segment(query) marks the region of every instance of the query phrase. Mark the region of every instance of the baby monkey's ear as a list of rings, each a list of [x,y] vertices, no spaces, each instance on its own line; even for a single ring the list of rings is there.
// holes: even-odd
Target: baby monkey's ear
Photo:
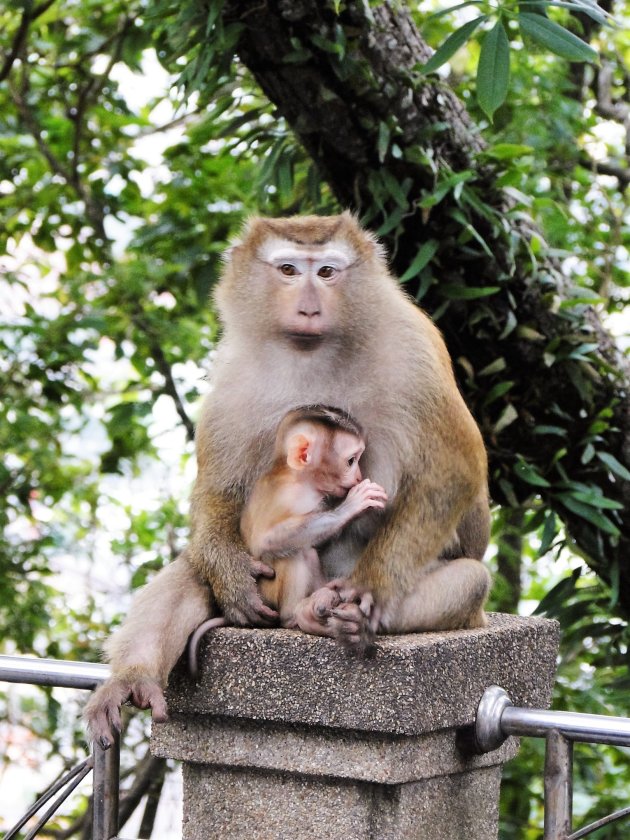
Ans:
[[[289,436],[287,443],[287,463],[290,468],[296,470],[301,470],[312,462],[313,452],[313,440],[303,433],[296,433]]]

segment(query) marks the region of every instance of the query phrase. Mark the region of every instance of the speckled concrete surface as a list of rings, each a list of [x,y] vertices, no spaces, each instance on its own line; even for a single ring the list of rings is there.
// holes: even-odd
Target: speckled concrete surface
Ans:
[[[465,755],[456,747],[456,730],[448,729],[417,736],[405,736],[273,723],[257,722],[224,718],[186,716],[175,714],[167,724],[153,726],[152,750],[155,754],[188,762],[277,770],[317,776],[325,775],[386,784],[395,784],[468,771],[505,762],[516,754],[518,747],[517,739],[510,738],[497,750],[485,755]]]
[[[517,705],[546,708],[551,694],[559,632],[555,621],[493,614],[488,629],[380,637],[374,657],[364,661],[354,659],[330,641],[290,631],[225,628],[214,632],[202,648],[201,677],[195,685],[180,666],[172,676],[168,696],[171,720],[153,728],[152,749],[157,754],[184,760],[184,840],[311,840],[333,833],[350,840],[496,840],[498,795],[501,764],[516,752],[516,742],[511,738],[498,750],[485,756],[465,756],[456,746],[456,730],[473,722],[480,697],[491,683],[503,686]]]
[[[185,790],[183,840],[207,840],[211,837],[223,840],[315,840],[331,836],[352,840],[489,840],[497,835],[500,770],[495,768],[399,786],[374,785],[327,779],[313,779],[285,774],[264,774],[257,771],[235,771],[189,764],[184,771]]]
[[[544,619],[493,614],[488,627],[481,629],[379,637],[373,658],[358,661],[332,641],[295,631],[224,628],[211,632],[201,650],[201,678],[197,684],[192,683],[183,668],[175,669],[167,699],[172,712],[203,714],[404,734],[417,734],[472,723],[480,696],[490,684],[501,685],[510,695],[514,704],[540,708],[548,705],[554,675],[558,636],[558,624]]]

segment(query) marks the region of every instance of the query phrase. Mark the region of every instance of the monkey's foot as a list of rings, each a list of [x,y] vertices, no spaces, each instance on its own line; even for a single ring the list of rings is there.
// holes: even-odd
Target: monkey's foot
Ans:
[[[163,722],[168,719],[167,708],[163,690],[157,681],[149,677],[137,677],[130,679],[111,677],[93,693],[84,710],[84,716],[91,741],[97,741],[103,749],[109,748],[114,740],[114,730],[120,732],[122,727],[121,712],[122,704],[128,702],[141,709],[151,708],[153,722]]]
[[[298,604],[295,611],[295,619],[298,625],[304,632],[333,638],[359,655],[363,655],[373,646],[375,633],[379,623],[380,611],[369,591],[352,585],[346,580],[338,579],[332,581]]]

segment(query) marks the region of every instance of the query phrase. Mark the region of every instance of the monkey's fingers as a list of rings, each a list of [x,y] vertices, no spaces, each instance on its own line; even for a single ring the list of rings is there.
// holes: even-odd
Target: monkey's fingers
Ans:
[[[275,570],[270,566],[260,561],[252,559],[250,562],[250,572],[253,578],[258,579],[256,578],[262,577],[271,579],[275,577]]]
[[[93,693],[84,710],[83,716],[86,723],[90,741],[98,742],[102,749],[108,749],[114,741],[114,731],[120,732],[122,728],[121,711],[121,706],[130,696],[130,684],[123,680],[109,679]]]
[[[298,627],[304,632],[316,635],[330,636],[334,638],[335,634],[328,626],[328,622],[334,608],[341,603],[338,592],[328,586],[324,586],[305,598],[296,605],[294,612],[294,620]]]
[[[225,606],[223,610],[227,622],[239,626],[256,626],[269,627],[278,625],[279,616],[278,612],[267,606],[256,593],[256,597],[252,597],[244,605],[236,606]]]
[[[369,619],[361,610],[359,605],[354,603],[343,603],[333,610],[329,623],[337,641],[344,646],[360,656],[364,655],[374,646],[374,633],[371,628]]]
[[[130,696],[131,701],[138,709],[151,709],[153,722],[165,722],[168,718],[166,702],[162,688],[156,681],[150,678],[141,678],[132,682]]]
[[[374,607],[374,599],[372,593],[364,587],[353,584],[351,581],[344,579],[336,579],[327,584],[338,592],[341,601],[345,603],[352,603],[358,605],[361,611],[364,616],[370,616]]]

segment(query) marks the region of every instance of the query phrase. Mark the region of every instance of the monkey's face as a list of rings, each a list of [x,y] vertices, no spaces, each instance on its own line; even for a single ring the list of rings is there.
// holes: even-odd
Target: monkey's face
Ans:
[[[356,258],[348,244],[334,242],[321,246],[304,246],[274,237],[266,241],[258,251],[257,258],[264,268],[266,290],[268,303],[272,303],[271,314],[276,332],[297,348],[303,350],[314,349],[328,337],[340,329],[340,300],[350,267]]]
[[[365,445],[362,439],[350,433],[339,430],[333,433],[330,447],[323,451],[317,478],[318,489],[325,495],[341,498],[345,496],[350,489],[362,480],[362,476],[359,464],[359,460],[365,449]]]
[[[314,216],[271,219],[252,218],[246,225],[243,238],[225,253],[226,262],[222,278],[215,290],[215,300],[227,334],[233,339],[259,344],[280,341],[295,351],[314,350],[332,341],[345,348],[358,332],[362,337],[371,333],[370,319],[377,323],[381,313],[378,305],[362,306],[361,330],[357,331],[357,300],[381,300],[383,280],[396,284],[388,275],[383,253],[373,236],[362,229],[348,212],[337,216],[324,217]]]

